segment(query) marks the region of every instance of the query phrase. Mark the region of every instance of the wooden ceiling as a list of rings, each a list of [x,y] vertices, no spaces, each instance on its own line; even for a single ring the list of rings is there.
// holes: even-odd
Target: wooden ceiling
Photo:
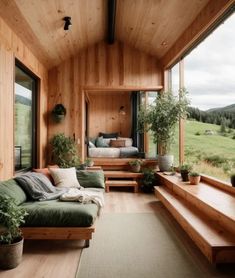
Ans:
[[[0,0],[0,15],[6,22],[20,37],[41,61],[49,68],[58,64],[87,47],[102,40],[106,40],[107,26],[107,0]],[[140,50],[153,55],[159,59],[167,52],[183,32],[192,22],[210,0],[117,0],[116,27],[115,38]],[[67,32],[63,31],[63,16],[72,16],[72,29]]]

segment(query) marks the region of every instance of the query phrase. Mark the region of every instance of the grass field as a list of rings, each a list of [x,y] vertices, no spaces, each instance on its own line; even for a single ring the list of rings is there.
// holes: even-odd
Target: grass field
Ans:
[[[219,179],[229,181],[230,172],[235,172],[235,139],[232,138],[235,134],[235,130],[234,129],[227,131],[223,136],[220,132],[220,126],[217,125],[187,120],[185,124],[185,161],[194,165],[194,170],[219,178]],[[172,148],[172,152],[176,158],[175,161],[175,166],[178,166],[177,158],[179,155],[178,148],[179,144],[177,139]],[[213,133],[213,135],[206,135],[205,131],[210,129]],[[178,128],[175,133],[178,134]],[[206,160],[209,159],[210,163]]]

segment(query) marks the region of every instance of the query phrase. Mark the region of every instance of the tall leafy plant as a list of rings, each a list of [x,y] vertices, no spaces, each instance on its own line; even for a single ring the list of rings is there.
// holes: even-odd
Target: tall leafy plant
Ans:
[[[53,162],[61,167],[61,168],[76,167],[80,165],[80,160],[78,155],[77,154],[77,146],[74,140],[70,137],[65,136],[63,133],[61,133],[54,135],[55,136],[51,139],[50,143],[52,147],[52,158]]]
[[[10,244],[14,243],[18,241],[22,238],[21,234],[20,225],[25,222],[24,221],[25,216],[28,214],[24,209],[19,207],[15,204],[13,199],[9,197],[0,195],[0,222],[2,227],[2,231],[0,233],[0,244]]]
[[[175,130],[176,125],[180,118],[186,118],[187,114],[187,110],[189,103],[189,101],[186,96],[187,93],[185,89],[181,89],[179,92],[179,97],[175,97],[171,92],[161,92],[156,98],[153,104],[146,107],[141,106],[138,116],[139,130],[142,131],[147,131],[151,130],[153,135],[154,143],[160,143],[160,155],[164,155],[169,153],[171,144],[173,143]]]

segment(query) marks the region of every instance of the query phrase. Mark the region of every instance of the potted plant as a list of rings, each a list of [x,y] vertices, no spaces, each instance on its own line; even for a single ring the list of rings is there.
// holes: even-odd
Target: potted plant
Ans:
[[[74,140],[70,137],[65,136],[62,132],[58,134],[54,135],[50,142],[50,143],[52,147],[52,162],[62,168],[74,167],[78,167],[80,164],[80,160],[77,154],[77,146]]]
[[[56,104],[52,111],[52,115],[53,115],[55,121],[57,122],[61,122],[65,117],[66,113],[66,109],[63,104]]]
[[[137,159],[135,160],[129,161],[129,164],[131,168],[132,172],[136,172],[136,173],[140,172],[141,168],[142,161]]]
[[[148,193],[152,193],[153,191],[153,190],[155,183],[156,179],[154,170],[147,168],[142,171],[143,173],[143,178],[141,180],[141,188],[143,192]]]
[[[14,268],[21,262],[23,250],[23,238],[21,232],[19,228],[22,223],[24,223],[24,218],[27,214],[25,210],[17,206],[12,198],[5,196],[0,196],[0,221],[1,225],[0,236],[0,268],[5,269],[9,269]]]
[[[235,187],[235,173],[233,173],[233,175],[232,173],[230,177],[232,186]]]
[[[199,173],[197,172],[190,172],[188,175],[189,179],[189,183],[192,185],[198,185],[200,181],[201,177]]]
[[[170,152],[170,147],[174,140],[175,127],[178,122],[180,118],[186,118],[187,114],[187,110],[189,102],[186,96],[187,91],[184,89],[179,90],[179,97],[175,97],[171,92],[163,92],[158,95],[155,100],[153,104],[146,107],[141,106],[138,116],[138,129],[147,131],[151,130],[152,132],[154,143],[158,143],[159,145],[158,165],[161,171],[169,171],[173,164],[173,156],[169,154]]]
[[[86,158],[85,161],[86,166],[88,167],[92,167],[94,165],[94,161],[90,158]]]
[[[183,181],[185,182],[189,180],[188,177],[189,172],[192,170],[192,166],[188,164],[182,164],[179,169],[181,174],[182,180]]]

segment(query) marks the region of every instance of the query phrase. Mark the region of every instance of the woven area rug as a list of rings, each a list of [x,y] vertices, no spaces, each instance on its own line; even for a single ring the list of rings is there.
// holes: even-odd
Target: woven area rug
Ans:
[[[96,231],[88,249],[83,249],[81,259],[79,264],[76,278],[184,278],[205,277],[186,250],[175,234],[172,230],[170,225],[165,221],[161,215],[152,213],[133,213],[125,214],[114,213],[110,214],[103,214],[97,222]]]

